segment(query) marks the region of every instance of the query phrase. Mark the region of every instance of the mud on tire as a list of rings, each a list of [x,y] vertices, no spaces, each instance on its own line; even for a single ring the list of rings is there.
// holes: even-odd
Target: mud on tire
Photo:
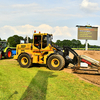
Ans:
[[[53,55],[49,57],[47,62],[47,66],[52,70],[60,70],[65,66],[65,62],[64,58],[60,55]]]

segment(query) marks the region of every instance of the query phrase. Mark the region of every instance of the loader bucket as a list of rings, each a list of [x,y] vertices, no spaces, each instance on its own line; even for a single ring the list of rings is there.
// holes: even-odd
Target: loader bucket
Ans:
[[[79,56],[74,50],[67,46],[64,46],[63,48],[64,52],[63,53],[63,57],[67,59],[65,60],[68,60],[68,62],[74,64],[74,65],[78,63],[78,58]],[[71,59],[69,56],[69,52],[71,52],[72,53],[74,57]]]

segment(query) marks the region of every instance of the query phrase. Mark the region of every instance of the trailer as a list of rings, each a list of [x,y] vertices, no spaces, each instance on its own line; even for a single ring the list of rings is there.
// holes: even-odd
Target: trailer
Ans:
[[[78,62],[74,67],[73,72],[82,73],[87,73],[90,74],[88,73],[93,74],[100,74],[100,62],[92,58],[85,55],[81,55],[76,58],[78,58]]]

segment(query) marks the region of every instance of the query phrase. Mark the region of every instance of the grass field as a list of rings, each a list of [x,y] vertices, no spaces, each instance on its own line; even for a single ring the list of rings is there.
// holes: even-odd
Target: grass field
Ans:
[[[100,51],[100,48],[88,48],[88,50]],[[71,49],[78,50],[85,50],[85,48],[73,48]]]
[[[28,68],[21,68],[18,63],[18,62],[12,59],[8,60],[9,59],[4,59],[0,60],[0,100],[100,100],[100,87],[95,86],[91,84],[78,79],[77,77],[72,74],[66,72],[60,71],[54,71],[50,70],[47,68],[40,65],[33,65],[33,67],[26,69]]]

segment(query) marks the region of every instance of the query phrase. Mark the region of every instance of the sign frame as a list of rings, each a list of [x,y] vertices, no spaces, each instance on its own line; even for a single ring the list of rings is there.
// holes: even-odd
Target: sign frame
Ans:
[[[76,38],[80,39],[91,40],[97,40],[98,38],[98,27],[93,27],[88,25],[84,26],[82,26],[76,25],[77,28],[78,26],[78,37]]]

